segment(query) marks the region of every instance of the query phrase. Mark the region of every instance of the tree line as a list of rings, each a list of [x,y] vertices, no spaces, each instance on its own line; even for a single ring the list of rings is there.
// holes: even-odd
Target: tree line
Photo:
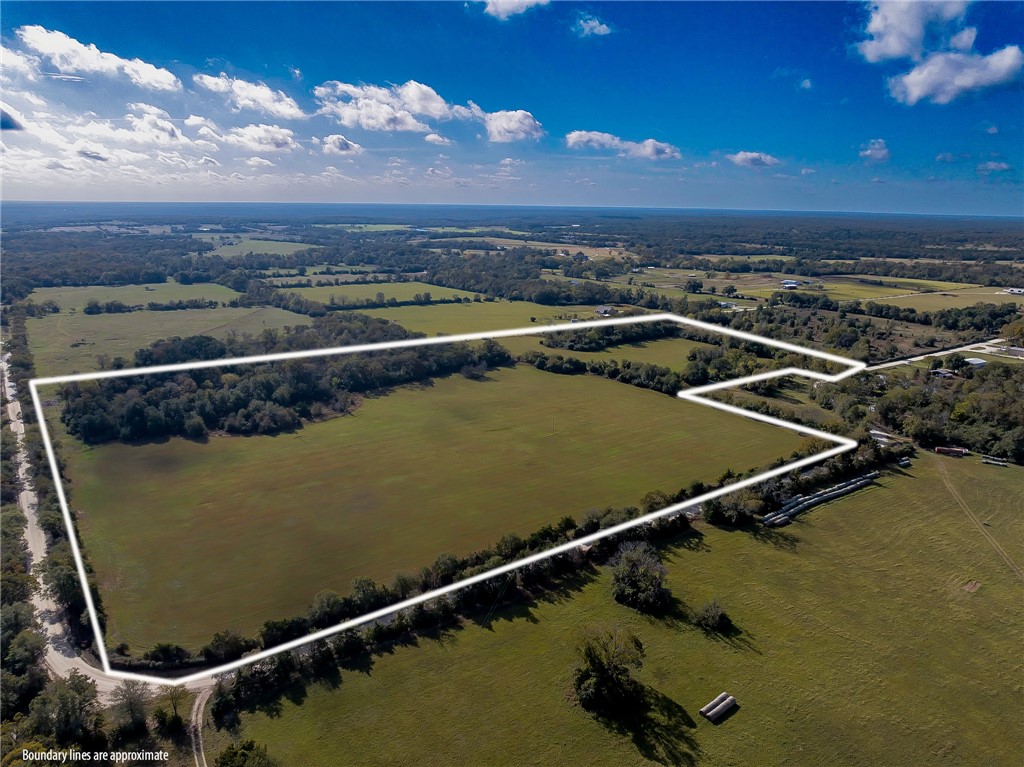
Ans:
[[[211,430],[237,434],[270,434],[299,428],[301,421],[348,413],[359,403],[358,395],[436,377],[512,364],[511,354],[496,342],[489,340],[477,345],[454,343],[353,354],[324,356],[224,368],[194,369],[176,373],[151,374],[67,384],[59,390],[63,406],[61,418],[69,433],[90,444],[114,440],[131,441],[169,436],[203,439]],[[422,338],[388,321],[357,314],[335,313],[281,334],[267,331],[257,338],[235,338],[224,341],[204,336],[168,339],[136,353],[135,366],[144,367],[182,362]]]

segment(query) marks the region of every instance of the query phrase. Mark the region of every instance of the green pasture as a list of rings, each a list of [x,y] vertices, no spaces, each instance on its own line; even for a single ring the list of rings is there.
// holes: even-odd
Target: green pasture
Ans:
[[[391,320],[411,330],[428,334],[456,334],[526,327],[531,325],[531,318],[535,319],[537,324],[544,325],[562,321],[567,323],[570,318],[589,320],[598,318],[592,306],[553,307],[524,301],[514,302],[499,300],[491,302],[486,301],[456,304],[442,304],[427,306],[409,306],[364,310],[365,314]]]
[[[244,237],[239,240],[234,240],[230,243],[221,245],[209,254],[228,258],[243,256],[251,252],[255,254],[280,255],[290,255],[297,252],[322,247],[296,242],[266,239],[257,239]],[[215,245],[219,243],[219,237],[208,237]]]
[[[308,299],[327,303],[332,295],[341,303],[345,299],[352,300],[375,299],[379,293],[383,293],[386,300],[392,298],[401,301],[413,300],[415,295],[430,293],[432,299],[447,299],[456,296],[463,298],[473,298],[476,294],[471,292],[413,281],[405,282],[362,284],[349,284],[302,288],[282,288],[284,292],[294,293]]]
[[[311,324],[308,317],[276,308],[226,308],[172,311],[139,311],[126,314],[87,315],[80,313],[59,313],[40,318],[29,318],[26,322],[29,345],[34,357],[36,372],[40,377],[100,370],[97,355],[118,356],[131,360],[138,349],[148,346],[158,340],[175,336],[184,337],[203,334],[223,338],[232,333],[257,335],[265,329]]]
[[[972,287],[950,292],[925,293],[917,295],[892,298],[876,299],[877,303],[891,304],[903,307],[911,307],[921,311],[936,311],[944,309],[969,307],[979,303],[992,303],[996,304],[1015,303],[1020,307],[1024,306],[1024,296],[1005,293],[1003,288],[989,287]]]
[[[314,283],[319,280],[323,280],[338,281],[344,283],[349,283],[368,278],[382,278],[386,279],[388,275],[380,275],[367,272],[361,272],[353,274],[331,274],[325,275],[318,271],[307,271],[305,275],[299,275],[293,270],[291,276],[281,277],[262,277],[265,281],[273,285],[279,285],[291,283],[301,280],[309,279]]]
[[[380,399],[367,399],[353,415],[311,425],[295,433],[273,437],[212,437],[205,445],[176,438],[159,444],[82,447],[65,438],[65,454],[75,510],[108,616],[108,644],[126,642],[137,652],[165,640],[197,649],[217,631],[230,627],[252,636],[264,621],[303,613],[316,593],[326,587],[345,593],[354,578],[365,575],[388,583],[399,572],[416,572],[446,550],[463,555],[495,542],[507,532],[527,533],[569,514],[579,517],[590,509],[635,504],[650,489],[676,490],[696,480],[714,481],[728,468],[743,472],[789,455],[805,443],[793,433],[657,393],[590,376],[561,376],[522,367],[491,372],[485,382],[454,376],[426,388],[404,387]]]
[[[127,305],[147,304],[151,302],[166,303],[182,300],[199,299],[213,300],[227,302],[239,297],[238,293],[222,285],[206,283],[184,285],[171,281],[163,283],[119,286],[94,286],[37,288],[29,295],[28,299],[40,304],[49,301],[55,301],[60,307],[62,312],[82,311],[90,300],[95,299],[101,303],[119,301]]]
[[[314,684],[270,712],[245,715],[235,737],[260,741],[284,764],[329,767],[342,762],[377,767],[400,764],[432,765],[585,764],[595,767],[646,765],[839,765],[846,767],[1016,764],[1024,748],[1024,732],[1017,725],[1023,662],[1020,648],[1024,587],[944,485],[939,465],[969,508],[1020,562],[1019,542],[1024,536],[1024,470],[997,468],[928,454],[903,473],[886,475],[873,487],[815,509],[789,527],[769,535],[706,528],[662,549],[672,589],[687,610],[717,596],[739,629],[734,636],[705,635],[684,620],[647,618],[612,601],[607,570],[584,572],[562,590],[535,602],[515,605],[457,629],[378,656],[366,672],[344,672],[337,688]],[[583,628],[593,625],[620,625],[633,631],[646,646],[646,662],[639,674],[653,707],[641,724],[616,730],[597,721],[567,701],[574,647]],[[700,717],[697,710],[724,689],[737,697],[739,708],[716,727]],[[207,731],[207,749],[221,749],[230,736]]]

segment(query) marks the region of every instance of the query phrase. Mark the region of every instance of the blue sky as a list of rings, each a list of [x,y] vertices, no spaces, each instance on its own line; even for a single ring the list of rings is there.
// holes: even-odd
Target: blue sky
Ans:
[[[3,91],[5,199],[191,200],[600,205],[1021,215],[1024,210],[1024,100],[1022,94],[1024,3],[582,3],[495,0],[463,3],[3,3],[0,85]]]

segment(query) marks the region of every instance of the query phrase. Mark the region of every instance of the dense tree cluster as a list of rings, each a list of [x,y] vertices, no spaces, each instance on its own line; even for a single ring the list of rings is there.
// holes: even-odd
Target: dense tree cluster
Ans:
[[[616,601],[644,612],[654,613],[664,610],[669,604],[671,597],[671,591],[666,583],[667,571],[661,563],[656,551],[648,542],[626,542],[621,545],[612,561],[612,594]]]
[[[679,337],[682,333],[680,325],[670,322],[643,322],[576,330],[570,330],[545,335],[540,343],[545,346],[573,351],[600,351],[610,347],[633,343],[642,343],[658,339]]]
[[[347,413],[357,404],[357,394],[384,390],[390,387],[454,373],[478,366],[495,367],[512,363],[510,353],[494,341],[486,341],[479,345],[445,344],[354,354],[321,356],[251,365],[200,369],[175,373],[104,379],[84,384],[73,383],[62,387],[62,420],[70,433],[91,444],[114,440],[128,441],[172,435],[203,439],[212,430],[238,434],[268,434],[295,429],[303,420]],[[136,365],[147,366],[245,356],[263,353],[327,348],[417,338],[396,324],[362,315],[335,313],[282,335],[270,332],[259,337],[221,341],[205,336],[159,342],[136,354]]]
[[[964,377],[949,379],[933,378],[923,370],[909,384],[894,378],[887,383],[884,392],[874,403],[875,413],[883,425],[908,436],[924,446],[954,445],[1024,463],[1024,366],[995,363],[991,363],[980,370],[964,369]]]
[[[640,704],[643,694],[643,686],[632,676],[632,672],[642,667],[645,655],[643,644],[634,634],[619,627],[589,629],[585,634],[577,648],[578,661],[573,673],[572,685],[575,698],[582,708],[599,715],[615,718],[631,713]]]

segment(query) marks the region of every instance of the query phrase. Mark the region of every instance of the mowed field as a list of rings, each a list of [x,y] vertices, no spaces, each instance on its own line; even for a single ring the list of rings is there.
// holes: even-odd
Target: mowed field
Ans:
[[[663,395],[591,376],[561,376],[525,367],[492,371],[487,382],[451,377],[426,388],[402,388],[383,398],[366,400],[354,415],[311,425],[296,433],[274,437],[213,437],[205,445],[178,439],[140,446],[115,445],[65,450],[74,506],[107,612],[109,644],[125,642],[139,652],[162,640],[196,648],[227,627],[252,636],[265,621],[304,613],[313,596],[324,587],[346,592],[354,578],[365,575],[387,583],[399,572],[416,572],[443,552],[465,554],[494,543],[507,532],[528,533],[567,514],[581,516],[589,509],[636,504],[650,490],[674,491],[696,480],[713,481],[728,468],[742,472],[788,456],[805,442],[793,433]]]
[[[336,689],[315,685],[270,714],[244,715],[237,738],[258,740],[285,765],[328,767],[342,762],[369,766],[477,764],[589,765],[595,767],[646,765],[837,765],[849,766],[1016,765],[1024,748],[1024,732],[1017,725],[1023,660],[1020,649],[1024,587],[944,484],[940,464],[954,490],[1019,563],[1024,524],[1024,469],[1001,469],[927,454],[905,473],[883,476],[878,485],[820,507],[771,537],[704,528],[662,551],[674,594],[692,608],[716,595],[741,632],[733,637],[710,637],[683,622],[645,617],[612,601],[607,569],[550,599],[495,612],[490,619],[377,657],[368,673],[344,672]],[[643,726],[620,733],[606,727],[566,700],[578,637],[590,625],[620,625],[633,631],[646,646],[646,662],[638,674],[657,706]],[[701,719],[697,710],[724,689],[736,696],[740,708],[717,727]],[[228,734],[206,731],[206,746],[213,753],[228,742]]]
[[[903,307],[911,307],[921,311],[935,311],[944,309],[969,307],[979,303],[992,303],[996,304],[1015,303],[1019,306],[1024,306],[1024,296],[1007,294],[1002,288],[990,287],[973,287],[965,289],[877,299],[877,303],[891,304]]]
[[[251,252],[255,254],[288,255],[301,251],[320,248],[321,246],[289,241],[247,238],[241,238],[228,243],[222,244],[209,254],[228,258],[243,256]],[[217,246],[220,242],[220,235],[208,235],[202,238],[212,242]]]
[[[41,377],[100,370],[97,355],[105,354],[112,358],[121,356],[130,361],[137,350],[165,338],[205,334],[224,339],[231,333],[259,335],[264,329],[311,324],[308,317],[272,307],[255,308],[226,308],[172,311],[140,311],[127,314],[105,314],[93,315],[61,313],[39,318],[29,318],[26,322],[29,343],[35,362],[36,374]]]
[[[297,288],[282,288],[283,292],[293,293],[307,299],[327,303],[332,295],[341,303],[345,298],[352,301],[377,298],[378,293],[384,293],[385,300],[393,298],[399,301],[412,301],[415,295],[429,293],[433,299],[449,299],[455,296],[472,299],[476,294],[471,292],[413,281],[404,282],[365,284],[351,284]]]
[[[32,291],[28,299],[40,304],[49,301],[57,302],[63,312],[82,311],[91,299],[101,303],[119,301],[127,305],[144,305],[151,302],[166,303],[182,300],[201,299],[227,302],[239,297],[239,293],[224,286],[210,283],[184,285],[171,281],[166,282],[140,285],[38,288]]]

